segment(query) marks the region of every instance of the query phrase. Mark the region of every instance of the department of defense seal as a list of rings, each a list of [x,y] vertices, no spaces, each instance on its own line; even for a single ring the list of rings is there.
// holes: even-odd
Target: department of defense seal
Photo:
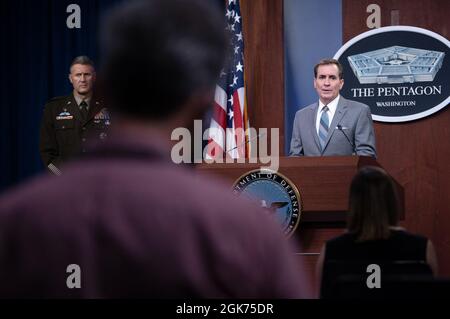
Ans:
[[[289,179],[278,172],[274,172],[269,170],[261,170],[257,169],[246,173],[236,180],[233,186],[233,193],[239,196],[243,196],[257,202],[280,223],[284,234],[289,237],[294,233],[299,223],[301,215],[301,204],[299,191],[296,187]]]

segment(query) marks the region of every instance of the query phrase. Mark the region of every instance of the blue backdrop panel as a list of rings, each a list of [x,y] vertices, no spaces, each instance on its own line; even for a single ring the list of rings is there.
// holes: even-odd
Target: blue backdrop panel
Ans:
[[[292,131],[292,127],[295,114],[299,109],[317,101],[317,94],[313,87],[313,67],[321,58],[332,58],[342,45],[342,11],[341,0],[284,0],[284,32],[285,54],[285,151],[288,155]]]

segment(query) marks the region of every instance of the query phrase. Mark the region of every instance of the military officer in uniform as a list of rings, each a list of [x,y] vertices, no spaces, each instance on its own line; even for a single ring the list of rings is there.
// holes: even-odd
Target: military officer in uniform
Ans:
[[[61,97],[56,97],[47,102],[45,106],[41,127],[40,138],[40,152],[43,163],[51,172],[57,175],[61,174],[61,164],[77,156],[85,151],[85,146],[88,141],[94,139],[105,139],[107,136],[107,131],[110,125],[110,116],[108,110],[103,106],[101,102],[93,97],[93,88],[96,77],[95,69],[92,61],[86,56],[79,56],[74,59],[70,67],[69,79],[73,86],[73,91],[70,95]]]

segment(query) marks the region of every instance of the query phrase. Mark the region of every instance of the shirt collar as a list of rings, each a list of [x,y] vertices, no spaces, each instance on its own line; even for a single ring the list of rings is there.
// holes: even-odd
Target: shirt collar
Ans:
[[[340,95],[337,96],[337,97],[328,104],[327,105],[332,115],[333,114],[336,112],[337,106],[339,102]],[[325,105],[319,98],[319,113],[320,113]]]
[[[78,106],[79,106],[82,101],[85,100],[88,106],[89,109],[91,98],[92,97],[89,97],[84,99],[75,94],[73,94],[74,96],[74,98]]]

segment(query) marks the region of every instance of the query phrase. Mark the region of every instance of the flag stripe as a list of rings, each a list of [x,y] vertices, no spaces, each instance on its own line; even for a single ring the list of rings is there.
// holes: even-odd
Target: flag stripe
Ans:
[[[216,85],[215,96],[215,103],[224,110],[225,114],[226,113],[227,105],[227,95],[226,91],[221,88],[220,86]]]
[[[238,0],[227,1],[226,11],[227,27],[231,34],[231,53],[225,67],[222,71],[219,81],[216,87],[214,110],[210,128],[215,128],[220,127],[226,132],[219,138],[215,132],[210,132],[207,152],[208,156],[214,153],[215,157],[228,155],[233,158],[244,157],[248,157],[248,153],[249,147],[245,144],[248,140],[247,129],[249,125],[245,92],[244,79],[245,68],[244,67],[244,43],[242,31],[242,19]],[[218,146],[225,152],[217,155]],[[214,148],[214,151],[209,151],[210,148]]]

